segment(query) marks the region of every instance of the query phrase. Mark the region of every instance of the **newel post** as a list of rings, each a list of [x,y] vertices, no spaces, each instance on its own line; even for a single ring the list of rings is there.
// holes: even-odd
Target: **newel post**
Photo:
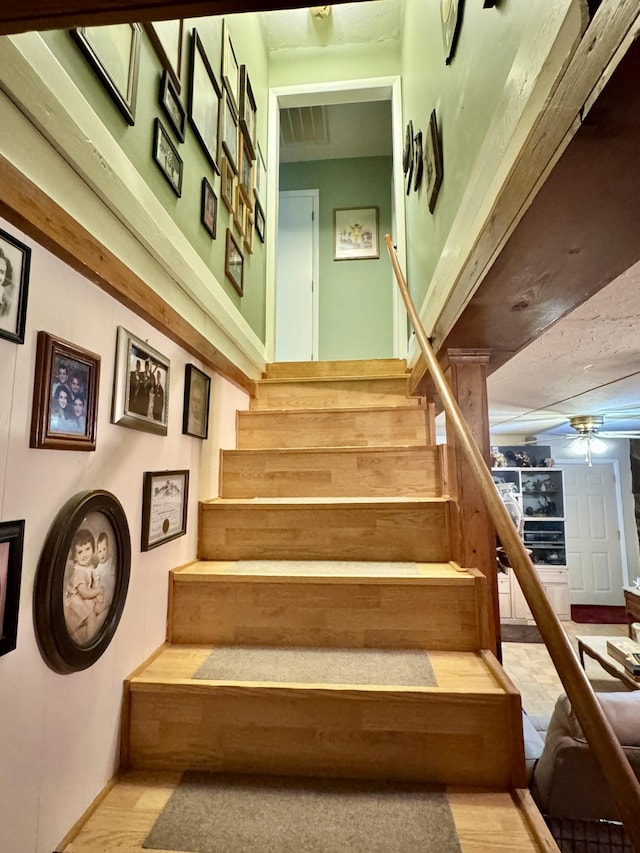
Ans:
[[[447,423],[447,471],[450,494],[452,498],[452,537],[456,559],[462,567],[479,569],[487,578],[489,594],[487,621],[487,638],[501,659],[499,606],[496,564],[496,532],[478,487],[473,478],[466,476],[466,467],[454,432]],[[487,389],[487,366],[491,352],[486,349],[449,349],[439,354],[442,367],[453,394],[489,468],[490,466],[490,444]]]

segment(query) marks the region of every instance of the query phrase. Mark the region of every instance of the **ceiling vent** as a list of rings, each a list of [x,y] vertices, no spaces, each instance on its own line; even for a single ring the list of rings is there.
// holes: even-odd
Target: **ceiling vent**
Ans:
[[[329,139],[326,108],[323,104],[315,106],[309,106],[280,109],[280,133],[282,145],[309,144],[327,144]]]

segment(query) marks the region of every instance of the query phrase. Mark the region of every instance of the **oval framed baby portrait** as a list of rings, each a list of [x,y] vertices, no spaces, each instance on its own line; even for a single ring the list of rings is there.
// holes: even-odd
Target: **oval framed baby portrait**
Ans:
[[[64,674],[85,669],[93,665],[104,652],[113,638],[122,614],[128,589],[131,559],[131,545],[128,523],[122,506],[113,494],[100,490],[80,492],[68,500],[59,511],[51,526],[38,563],[34,597],[34,618],[38,643],[42,656],[51,669]]]

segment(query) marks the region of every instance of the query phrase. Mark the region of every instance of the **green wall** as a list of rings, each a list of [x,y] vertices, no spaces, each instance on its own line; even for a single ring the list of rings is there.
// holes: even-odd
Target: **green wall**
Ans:
[[[356,159],[352,158],[282,164],[280,168],[280,190],[319,189],[319,257],[320,271],[319,294],[319,358],[323,360],[334,359],[391,357],[393,353],[392,328],[392,273],[383,242],[385,234],[391,231],[391,199],[392,157],[369,157]],[[379,207],[379,237],[380,259],[374,260],[334,261],[333,226],[335,208],[366,207]]]
[[[189,124],[182,145],[173,133],[159,102],[162,67],[146,32],[142,31],[135,125],[129,126],[67,30],[41,33],[42,37],[135,167],[208,267],[259,338],[265,340],[265,248],[254,233],[253,255],[243,249],[245,256],[244,297],[240,297],[224,274],[226,228],[234,229],[232,218],[220,199],[220,177],[215,173]],[[258,136],[262,150],[266,153],[268,56],[258,17],[254,15],[231,15],[226,18],[238,62],[247,66],[257,105]],[[222,17],[210,17],[184,21],[181,83],[181,102],[188,109],[191,32],[196,27],[219,82],[221,78]],[[156,117],[160,118],[176,146],[184,164],[181,198],[177,197],[152,158],[154,123]],[[200,222],[201,188],[203,176],[212,185],[218,198],[217,238],[213,241]],[[242,243],[236,231],[234,236]]]

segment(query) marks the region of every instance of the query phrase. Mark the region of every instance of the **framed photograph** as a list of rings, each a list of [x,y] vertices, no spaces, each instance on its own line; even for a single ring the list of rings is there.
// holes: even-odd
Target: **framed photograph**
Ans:
[[[361,207],[355,208],[334,209],[334,260],[338,261],[345,260],[373,259],[379,258],[378,220],[378,207]]]
[[[425,142],[425,152],[424,156],[425,164],[425,181],[429,211],[433,213],[443,178],[443,163],[437,123],[436,113],[435,108],[431,114]]]
[[[186,364],[185,369],[185,380],[182,433],[203,439],[208,438],[208,428],[211,378],[192,364]]]
[[[250,155],[251,160],[256,159],[257,130],[257,108],[246,65],[240,65],[240,84],[239,119],[240,128]]]
[[[230,229],[227,229],[226,234],[225,265],[225,275],[229,279],[240,296],[243,296],[244,272],[244,259],[239,245],[235,239]]]
[[[145,30],[164,69],[170,77],[173,85],[179,95],[181,88],[182,45],[183,41],[183,20],[173,20],[171,21],[161,21],[144,24]]]
[[[413,187],[415,191],[418,191],[422,183],[423,171],[423,154],[422,131],[418,131],[415,136],[414,145],[414,182]]]
[[[218,142],[220,98],[221,93],[216,77],[198,33],[194,27],[192,34],[191,51],[191,80],[189,106],[189,117],[196,135],[215,172],[219,174],[218,157]]]
[[[135,125],[135,117],[140,51],[141,25],[137,23],[82,27],[70,30],[71,34],[129,125]]]
[[[410,166],[414,159],[413,146],[414,142],[413,125],[412,121],[409,119],[405,131],[405,142],[403,152],[403,171],[405,176],[408,174]]]
[[[23,552],[25,521],[0,522],[0,657],[16,648],[20,587]]]
[[[254,219],[248,206],[245,206],[244,213],[243,244],[248,254],[253,254],[253,241]]]
[[[142,526],[141,551],[147,551],[186,534],[189,470],[174,470],[176,471],[145,472],[143,482]]]
[[[30,448],[89,451],[96,450],[97,409],[100,367],[100,356],[47,333],[38,331],[30,440]]]
[[[207,179],[203,177],[202,181],[201,202],[201,222],[213,240],[216,238],[217,214],[217,197]]]
[[[230,166],[235,175],[238,173],[238,128],[237,117],[227,92],[223,98],[222,119],[221,142]]]
[[[165,69],[161,78],[160,97],[159,102],[171,126],[180,142],[184,142],[186,123],[186,111],[181,102],[179,92],[167,70]]]
[[[255,173],[254,197],[262,204],[264,204],[266,199],[266,167],[262,152],[259,143],[256,146]]]
[[[159,167],[163,175],[179,198],[181,195],[183,168],[183,162],[167,131],[158,118],[154,119],[153,158]]]
[[[236,182],[235,190],[233,214],[233,223],[240,237],[244,237],[245,217],[246,203],[243,197],[238,184]]]
[[[130,533],[125,513],[117,498],[106,490],[82,491],[68,500],[58,512],[48,533],[38,564],[35,581],[34,608],[36,635],[41,654],[50,668],[59,673],[68,673],[89,668],[105,652],[115,633],[123,611],[129,583],[131,556]]]
[[[233,214],[234,209],[235,175],[231,167],[227,158],[223,155],[222,162],[221,185],[221,197],[224,204],[228,211]]]
[[[247,206],[251,207],[252,201],[253,175],[254,172],[253,162],[245,136],[241,136],[240,141],[240,162],[238,176],[240,191]]]
[[[264,243],[265,235],[265,215],[263,209],[257,200],[256,202],[254,212],[254,220],[256,232],[261,242]]]
[[[19,344],[23,344],[25,336],[26,315],[31,255],[31,249],[0,228],[0,337]]]
[[[238,63],[226,20],[223,19],[222,36],[222,72],[223,84],[230,98],[235,112],[237,113],[239,106],[239,84],[240,72]]]
[[[462,16],[462,9],[464,0],[440,0],[441,25],[443,41],[445,52],[445,62],[448,66],[452,60],[454,55],[459,33]]]
[[[119,325],[117,335],[117,345],[111,422],[134,429],[163,435],[167,434],[170,373],[170,361],[147,343]]]

